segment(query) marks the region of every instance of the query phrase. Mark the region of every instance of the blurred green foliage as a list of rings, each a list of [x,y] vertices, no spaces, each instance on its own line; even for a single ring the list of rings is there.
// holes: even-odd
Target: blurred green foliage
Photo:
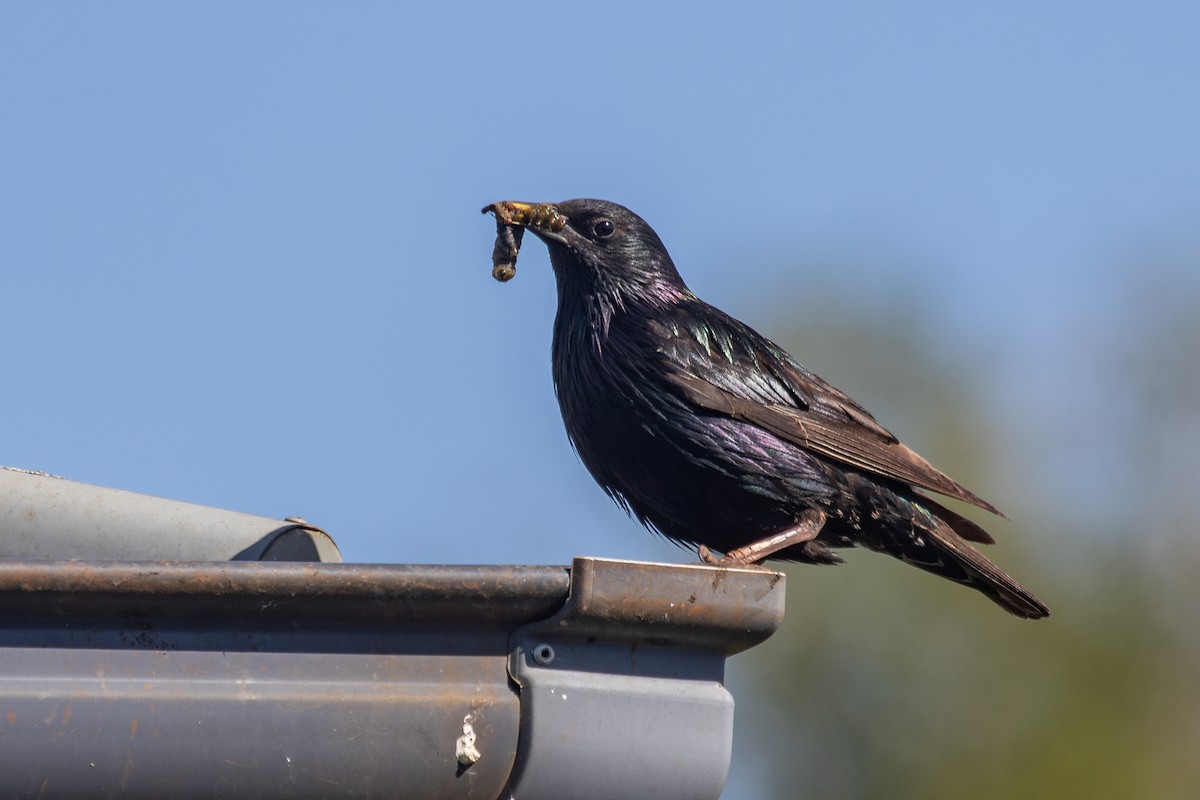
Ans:
[[[1088,294],[1097,307],[1072,317],[1086,323],[1056,333],[1072,341],[1043,344],[1069,361],[1038,373],[1045,386],[1000,385],[993,364],[939,338],[918,316],[934,299],[886,302],[845,295],[776,315],[775,337],[804,363],[863,403],[904,441],[1006,512],[1010,521],[972,513],[999,541],[985,552],[1052,607],[1050,619],[1031,623],[1010,618],[979,595],[870,552],[842,551],[849,563],[841,567],[789,566],[788,609],[781,632],[731,665],[730,684],[739,702],[735,763],[752,762],[773,797],[803,800],[814,798],[1200,798],[1200,541],[1197,508],[1200,474],[1200,258],[1178,269],[1149,264],[1108,276],[1111,292]],[[1028,405],[1001,402],[1033,389],[1055,401]],[[1016,308],[986,352],[1006,347],[1004,327],[1023,324]]]

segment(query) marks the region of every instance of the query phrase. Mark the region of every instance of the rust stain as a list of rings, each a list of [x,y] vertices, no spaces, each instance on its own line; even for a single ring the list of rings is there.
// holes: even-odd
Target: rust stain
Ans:
[[[9,725],[15,724],[16,718],[15,712],[9,711],[6,715],[6,719]]]
[[[711,587],[714,592],[719,590],[728,571],[727,568],[719,566],[714,566],[713,571],[714,572]]]
[[[774,590],[785,577],[783,573],[775,572],[770,578],[768,582],[764,585],[757,585],[752,598],[757,602],[761,601]]]
[[[137,719],[134,719],[131,723],[130,727],[130,731],[131,737],[136,734],[139,724]]]
[[[73,713],[72,708],[68,705],[64,710],[63,715],[62,724],[67,724],[71,717]]]

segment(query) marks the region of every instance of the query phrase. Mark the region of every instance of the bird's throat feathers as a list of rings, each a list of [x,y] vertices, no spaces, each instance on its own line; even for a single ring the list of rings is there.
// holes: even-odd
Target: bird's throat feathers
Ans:
[[[636,260],[628,263],[620,270],[608,269],[604,263],[578,257],[562,248],[551,247],[551,261],[556,278],[558,294],[556,336],[568,336],[576,346],[583,344],[581,334],[586,333],[591,347],[600,353],[617,316],[627,314],[649,316],[694,297],[684,283],[667,253],[646,253],[643,264]],[[568,325],[587,329],[569,332],[562,329]]]

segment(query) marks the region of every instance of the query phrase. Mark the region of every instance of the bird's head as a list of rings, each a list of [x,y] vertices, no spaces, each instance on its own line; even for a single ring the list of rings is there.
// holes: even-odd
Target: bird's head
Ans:
[[[672,302],[690,294],[658,235],[642,218],[619,204],[593,199],[574,199],[555,204],[502,201],[489,206],[501,221],[525,227],[547,244],[558,287],[561,302],[572,299],[595,300],[619,308],[644,302],[653,305]]]

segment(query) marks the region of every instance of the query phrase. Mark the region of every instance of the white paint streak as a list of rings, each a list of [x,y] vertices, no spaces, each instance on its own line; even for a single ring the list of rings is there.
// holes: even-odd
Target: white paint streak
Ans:
[[[476,747],[476,734],[473,728],[473,714],[468,714],[464,719],[463,732],[456,742],[456,756],[459,764],[465,767],[473,765],[481,758],[481,753]]]

